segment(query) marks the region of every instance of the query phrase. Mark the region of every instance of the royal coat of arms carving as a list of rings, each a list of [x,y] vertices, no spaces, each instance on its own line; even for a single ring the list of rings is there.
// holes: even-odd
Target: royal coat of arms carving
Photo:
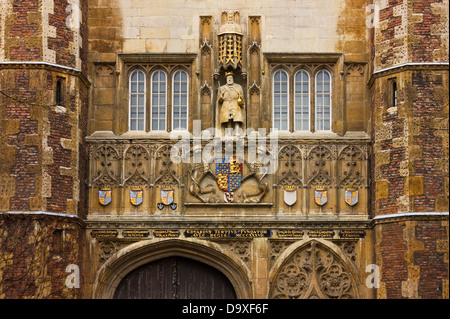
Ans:
[[[328,200],[328,196],[327,191],[325,187],[316,187],[314,194],[315,203],[320,206],[322,206],[326,204]]]
[[[242,165],[242,161],[239,157],[235,156],[223,156],[220,158],[216,159],[216,178],[217,184],[220,189],[225,192],[224,199],[227,203],[233,201],[233,197],[232,193],[240,187],[242,181],[243,173]]]
[[[166,206],[170,206],[172,210],[176,210],[178,204],[174,203],[174,190],[171,188],[162,188],[160,192],[161,196],[161,202],[157,204],[158,209],[161,210]]]
[[[107,187],[103,187],[99,189],[98,194],[98,199],[100,204],[104,206],[105,206],[111,203],[112,199],[112,192],[111,188]]]
[[[135,206],[139,206],[143,201],[143,190],[139,188],[135,188],[130,190],[130,200],[131,204]]]
[[[353,206],[357,204],[358,200],[358,190],[355,188],[347,188],[345,191],[345,201],[348,205]]]

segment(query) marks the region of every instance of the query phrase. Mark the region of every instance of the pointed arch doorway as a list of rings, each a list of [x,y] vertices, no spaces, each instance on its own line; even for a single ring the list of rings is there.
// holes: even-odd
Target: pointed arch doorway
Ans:
[[[114,294],[114,299],[236,299],[236,293],[231,283],[225,275],[213,267],[191,259],[178,256],[173,256],[160,259],[144,265],[128,273],[120,282]]]

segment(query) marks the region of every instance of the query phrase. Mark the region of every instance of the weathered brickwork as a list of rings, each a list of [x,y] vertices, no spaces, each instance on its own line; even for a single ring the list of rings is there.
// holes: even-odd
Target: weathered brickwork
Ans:
[[[84,240],[81,224],[75,220],[47,216],[13,215],[0,214],[0,299],[31,298],[62,298],[66,299],[81,298],[81,289],[70,289],[64,284],[67,276],[66,267],[71,264],[81,265],[83,258],[82,246],[78,244]]]
[[[82,265],[83,251],[82,224],[77,216],[86,216],[86,195],[83,182],[86,178],[86,151],[83,139],[87,126],[88,81],[85,77],[87,53],[87,1],[57,0],[23,1],[10,0],[2,2],[0,9],[1,41],[0,62],[8,62],[0,65],[0,128],[0,298],[81,298],[81,289],[69,289],[65,286],[66,268],[69,264]],[[56,104],[56,88],[58,80],[62,85],[62,101]],[[49,62],[63,67],[38,64],[20,64],[20,62]],[[57,213],[62,215],[48,217],[49,213]],[[69,19],[75,19],[73,24],[68,27]],[[75,16],[78,9],[82,12],[79,16]],[[67,219],[64,215],[73,216]]]
[[[53,14],[51,13],[48,14],[49,26],[54,27],[54,32],[55,38],[48,38],[48,48],[54,51],[56,55],[55,62],[60,65],[63,65],[72,67],[76,67],[75,55],[71,52],[70,43],[74,41],[74,37],[78,35],[75,34],[66,26],[67,20],[72,13],[72,12],[66,9],[70,3],[66,0],[54,0],[54,5]]]
[[[4,0],[1,6],[0,15],[3,46],[0,51],[0,57],[8,61],[43,61],[57,64],[86,71],[88,33],[86,20],[88,15],[87,0],[42,0],[38,1],[32,0],[27,1],[17,0]]]
[[[378,298],[386,298],[393,299],[402,297],[401,290],[401,285],[399,284],[407,279],[407,268],[404,261],[404,253],[407,247],[403,235],[403,231],[405,226],[403,222],[398,224],[387,224],[382,226],[382,240],[378,247],[382,262],[380,277],[381,287],[378,291]]]
[[[374,49],[372,57],[375,70],[381,69],[409,62],[448,62],[448,0],[377,0],[373,2],[379,11],[379,24],[374,27]]]
[[[418,291],[418,296],[423,298],[434,299],[438,299],[448,297],[448,220],[444,222],[431,222],[418,224],[415,229],[417,240],[421,242],[420,250],[415,251],[414,256],[414,262],[420,270],[420,277]]]
[[[418,211],[426,212],[435,211],[446,211],[448,204],[448,191],[446,186],[448,182],[448,131],[448,99],[443,92],[448,86],[448,71],[429,71],[419,70],[390,75],[379,79],[373,88],[374,113],[373,117],[374,123],[377,127],[374,133],[374,179],[379,188],[377,195],[372,199],[376,214],[387,214],[399,212]],[[394,78],[398,86],[398,104],[395,108],[391,105],[390,84]]]
[[[445,185],[448,184],[448,97],[445,97],[444,89],[448,93],[448,72],[413,72],[412,77],[412,84],[416,98],[413,103],[411,130],[414,132],[413,137],[412,146],[410,146],[410,156],[413,161],[413,171],[416,176],[422,176],[423,190],[423,195],[417,194],[414,199],[414,211],[446,211],[448,208],[448,190]]]
[[[9,11],[5,17],[5,56],[8,60],[21,61],[39,61],[42,55],[42,39],[40,35],[42,28],[41,24],[42,20],[39,10],[39,2],[30,0],[12,0],[7,7]]]
[[[73,99],[75,93],[68,90],[67,96],[69,97],[64,106],[54,106],[54,90],[55,74],[51,71],[20,69],[22,70],[3,69],[1,90],[11,97],[21,97],[18,101],[11,99],[3,98],[1,107],[2,123],[12,123],[5,125],[11,128],[2,133],[2,145],[7,151],[1,155],[6,158],[2,165],[2,177],[10,183],[15,179],[14,191],[0,195],[6,201],[2,205],[2,211],[35,210],[75,213],[78,199],[79,185],[78,174],[78,152],[80,137],[78,122],[82,114],[86,119],[86,110],[80,111],[82,107],[86,108],[86,101],[77,101]],[[76,90],[84,84],[75,78],[66,78],[67,86],[72,86]],[[27,92],[22,88],[28,88]]]
[[[411,55],[412,62],[443,62],[448,61],[448,0],[413,0],[411,6],[411,27],[412,32]]]
[[[381,263],[380,288],[377,292],[377,297],[391,299],[413,298],[434,299],[448,298],[448,244],[448,221],[416,220],[418,221],[399,221],[376,225],[379,240],[377,246],[379,257],[378,263]]]

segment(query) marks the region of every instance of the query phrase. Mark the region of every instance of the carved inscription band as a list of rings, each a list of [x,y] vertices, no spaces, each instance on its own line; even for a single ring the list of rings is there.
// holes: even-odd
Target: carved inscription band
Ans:
[[[125,230],[121,231],[117,230],[92,230],[90,234],[92,238],[103,239],[108,239],[119,238],[120,232],[123,238],[145,239],[152,238],[151,234],[156,238],[177,238],[181,236],[185,238],[302,238],[305,234],[310,238],[335,238],[336,234],[340,238],[347,239],[364,238],[367,233],[363,230],[341,230],[337,231],[331,230],[310,230],[306,231],[295,229],[282,229],[276,230],[262,229],[264,230],[256,229],[191,229],[182,231],[169,229],[161,229],[157,230]]]

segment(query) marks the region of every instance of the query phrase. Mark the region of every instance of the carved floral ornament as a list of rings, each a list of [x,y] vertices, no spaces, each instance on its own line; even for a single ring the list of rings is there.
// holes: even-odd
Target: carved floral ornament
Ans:
[[[327,247],[316,241],[312,241],[300,249],[293,253],[281,267],[271,285],[270,298],[281,299],[351,299],[358,298],[356,287],[353,277],[341,259]]]

